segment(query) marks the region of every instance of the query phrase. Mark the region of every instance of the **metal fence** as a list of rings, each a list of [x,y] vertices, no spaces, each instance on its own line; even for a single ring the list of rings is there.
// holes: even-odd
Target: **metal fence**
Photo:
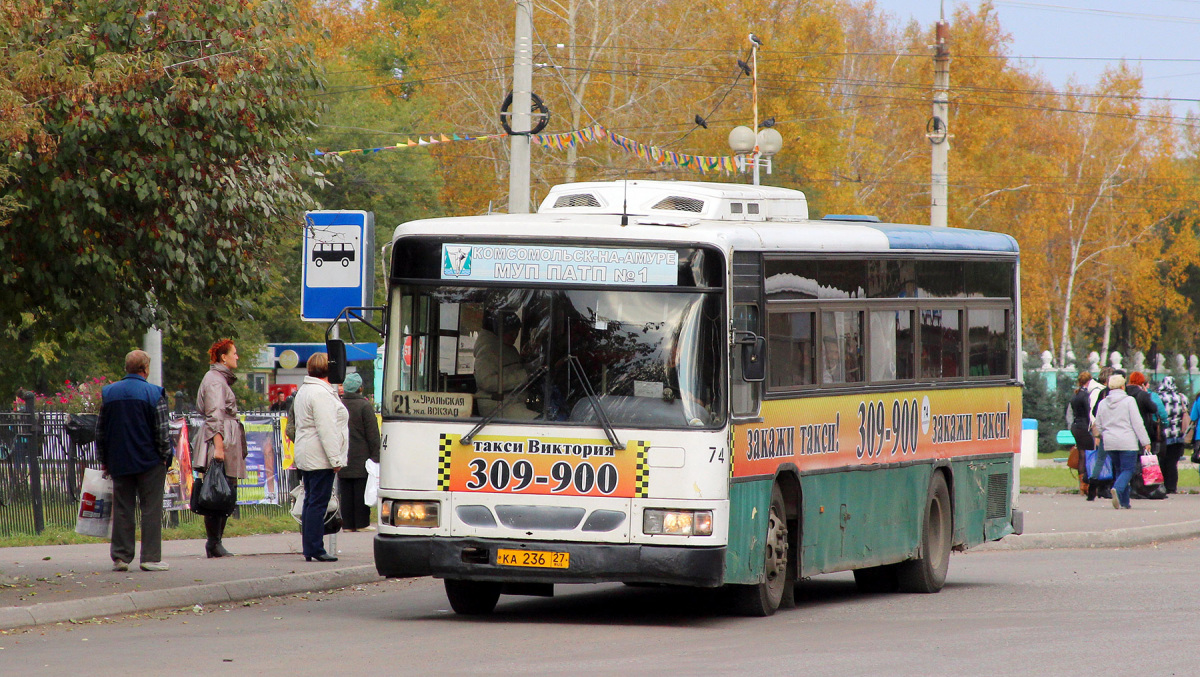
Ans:
[[[41,533],[47,527],[74,528],[81,484],[85,468],[100,468],[95,443],[77,444],[67,432],[68,413],[59,411],[40,411],[33,414],[22,412],[0,412],[0,536]],[[278,471],[278,489],[253,502],[264,507],[286,504],[287,494],[296,481],[288,472]],[[279,440],[279,412],[247,412],[246,416],[255,418],[261,423],[268,419],[274,429],[274,439]],[[167,512],[164,519],[173,523],[191,521],[195,516],[185,510]],[[270,453],[276,454],[281,446],[276,443]]]

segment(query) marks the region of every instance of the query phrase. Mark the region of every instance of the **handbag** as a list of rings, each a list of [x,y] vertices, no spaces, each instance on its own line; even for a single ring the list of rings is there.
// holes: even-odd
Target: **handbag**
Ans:
[[[340,515],[340,507],[337,497],[336,478],[331,492],[326,511],[323,528],[325,534],[338,533],[342,528],[343,522]],[[305,491],[302,482],[290,492],[294,500],[290,513],[298,523],[303,523],[303,508],[305,500]]]
[[[1067,463],[1068,468],[1075,470],[1080,470],[1080,454],[1077,446],[1072,446],[1069,452]]]
[[[82,484],[75,531],[79,534],[103,538],[111,538],[112,525],[113,489],[112,479],[98,469],[86,468]]]
[[[236,497],[224,472],[224,465],[222,461],[212,460],[202,477],[199,489],[193,489],[190,507],[193,512],[206,516],[221,517],[231,515],[236,505]]]

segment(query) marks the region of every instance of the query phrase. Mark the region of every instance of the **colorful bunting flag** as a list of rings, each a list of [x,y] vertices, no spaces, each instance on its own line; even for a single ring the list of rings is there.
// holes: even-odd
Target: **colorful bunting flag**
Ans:
[[[697,156],[670,151],[611,132],[601,125],[597,124],[580,130],[560,133],[530,135],[530,142],[541,146],[546,150],[563,151],[583,144],[607,141],[642,160],[697,171],[703,174],[718,171],[728,174],[737,172],[735,158],[728,156]],[[313,150],[313,156],[364,154],[411,147],[462,141],[473,141],[506,138],[507,134],[482,135],[477,136],[438,133],[426,139],[418,136],[416,141],[409,139],[392,146],[334,151]]]

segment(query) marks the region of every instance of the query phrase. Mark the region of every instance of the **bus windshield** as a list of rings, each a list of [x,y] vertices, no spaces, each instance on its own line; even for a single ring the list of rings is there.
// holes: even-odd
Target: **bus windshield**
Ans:
[[[436,418],[491,418],[497,422],[557,422],[598,425],[598,406],[614,426],[668,428],[716,427],[723,424],[721,297],[719,293],[635,289],[529,288],[486,288],[433,285],[397,285],[393,290],[389,350],[385,372],[385,409],[389,414]],[[579,369],[568,367],[574,359]]]

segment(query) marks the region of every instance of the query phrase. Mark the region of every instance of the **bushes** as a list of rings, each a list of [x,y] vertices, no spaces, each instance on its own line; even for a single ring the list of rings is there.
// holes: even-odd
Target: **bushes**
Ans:
[[[1050,452],[1060,448],[1057,442],[1057,432],[1066,428],[1065,410],[1073,394],[1073,382],[1069,375],[1057,374],[1057,386],[1052,389],[1047,386],[1047,374],[1029,369],[1025,374],[1022,399],[1023,417],[1038,420],[1038,448],[1040,452]]]

